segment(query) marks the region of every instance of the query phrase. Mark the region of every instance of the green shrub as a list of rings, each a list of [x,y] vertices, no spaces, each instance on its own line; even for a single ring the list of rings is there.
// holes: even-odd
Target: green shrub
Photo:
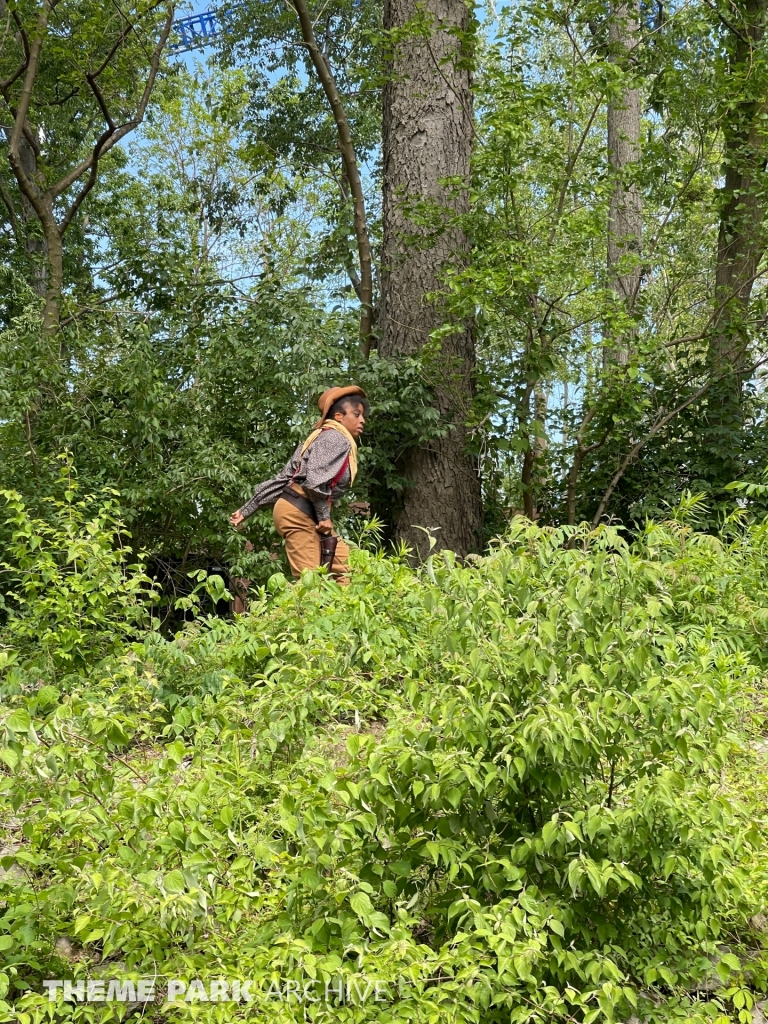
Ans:
[[[4,601],[7,619],[2,635],[4,643],[23,659],[31,658],[52,669],[81,667],[93,660],[119,650],[149,622],[148,605],[154,590],[141,561],[132,562],[114,491],[76,500],[76,482],[67,481],[62,498],[46,497],[41,500],[41,516],[34,517],[16,491],[0,491],[0,526],[6,537],[0,568],[0,598]]]
[[[143,1015],[172,1020],[473,1022],[628,1020],[748,1021],[766,981],[763,941],[749,920],[768,903],[763,803],[767,769],[752,741],[762,724],[762,676],[766,634],[765,527],[737,528],[719,539],[699,535],[683,521],[651,525],[633,548],[613,530],[546,530],[518,520],[490,555],[464,567],[442,554],[417,571],[380,553],[353,551],[354,579],[346,589],[313,572],[294,585],[277,580],[259,593],[248,614],[232,622],[197,620],[171,641],[155,634],[91,668],[65,696],[52,688],[12,694],[0,716],[0,821],[13,822],[0,887],[0,931],[9,1020],[119,1020],[123,1003],[49,1003],[40,986],[49,977],[254,978],[263,986],[254,1003],[145,1006]],[[337,1006],[266,1000],[270,981],[341,978],[387,981],[389,1000]]]

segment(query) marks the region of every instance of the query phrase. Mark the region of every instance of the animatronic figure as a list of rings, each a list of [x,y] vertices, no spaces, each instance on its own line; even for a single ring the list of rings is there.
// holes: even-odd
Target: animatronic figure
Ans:
[[[370,407],[362,389],[354,385],[329,389],[320,396],[318,404],[321,415],[308,439],[299,446],[280,473],[258,486],[252,498],[230,517],[230,523],[237,529],[253,512],[272,504],[275,528],[285,540],[286,551],[293,575],[298,578],[304,569],[326,565],[342,585],[348,582],[348,547],[334,532],[331,517],[331,504],[339,500],[354,481],[357,471],[357,439],[361,436]]]

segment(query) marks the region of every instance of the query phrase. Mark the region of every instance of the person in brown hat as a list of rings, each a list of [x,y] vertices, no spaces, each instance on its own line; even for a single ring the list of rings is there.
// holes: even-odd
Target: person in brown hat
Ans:
[[[277,530],[285,540],[286,551],[293,575],[298,578],[305,568],[318,568],[321,563],[321,538],[336,537],[331,520],[331,504],[340,499],[354,481],[357,471],[357,440],[362,434],[370,406],[361,387],[352,386],[330,388],[319,397],[318,404],[321,415],[308,439],[297,447],[290,460],[277,475],[258,486],[252,498],[230,517],[230,523],[238,530],[246,518],[263,507],[273,504],[273,520]],[[341,583],[348,583],[348,546],[336,538],[336,544],[326,542],[329,569]]]

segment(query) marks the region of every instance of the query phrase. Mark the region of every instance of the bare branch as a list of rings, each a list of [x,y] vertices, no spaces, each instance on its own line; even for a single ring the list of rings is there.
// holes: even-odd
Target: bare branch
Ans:
[[[557,206],[549,237],[549,245],[553,244],[559,222],[563,212],[568,187],[571,181],[574,169],[598,112],[602,108],[603,99],[602,94],[595,105],[579,140],[578,145],[566,164],[565,177],[561,188]]]
[[[58,107],[62,106],[80,92],[80,87],[73,87],[65,96],[52,100],[43,101],[43,105],[53,107]]]
[[[12,10],[12,16],[17,28],[17,31],[22,42],[25,56],[25,63],[28,63],[30,58],[30,48],[27,34],[22,23],[17,10]]]
[[[20,188],[29,201],[44,226],[51,215],[37,189],[24,170],[19,150],[22,135],[27,136],[25,129],[33,89],[37,74],[43,42],[47,32],[48,18],[51,7],[50,0],[44,0],[38,19],[35,36],[30,49],[26,72],[18,106],[15,111],[14,127],[9,140],[8,159]]]
[[[361,348],[366,358],[370,353],[372,329],[372,308],[373,286],[371,249],[366,222],[365,203],[356,156],[347,115],[328,62],[316,40],[312,22],[304,0],[290,0],[299,19],[303,40],[324,92],[330,105],[337,128],[339,149],[352,196],[355,234],[357,243],[360,267],[360,291],[361,313],[360,330]]]
[[[18,79],[24,72],[29,63],[26,60],[20,64],[14,73],[7,79],[0,83],[0,89],[9,107],[11,106],[6,96],[6,92]]]
[[[712,0],[705,0],[706,5],[715,13],[718,19],[724,27],[728,29],[735,37],[748,46],[752,46],[749,38],[742,33],[722,12],[719,8],[717,4],[712,2]]]
[[[714,308],[701,332],[695,335],[684,336],[664,343],[665,348],[671,348],[686,344],[690,344],[707,339],[710,335],[710,330],[726,306],[738,297],[739,292],[738,287],[731,290],[730,294],[726,295]],[[755,274],[742,281],[742,285],[747,284],[752,285],[757,281],[768,274],[768,267],[764,267]]]
[[[148,59],[150,54],[143,40],[136,29],[136,27],[130,23],[130,21],[116,0],[111,0],[112,4],[118,12],[121,17],[129,24],[137,40],[142,47]],[[154,12],[157,8],[161,6],[164,0],[156,0],[156,2],[149,7],[143,16],[148,16]]]
[[[174,6],[170,5],[160,38],[152,55],[150,69],[141,99],[138,105],[135,117],[117,128],[111,128],[99,138],[90,156],[71,171],[50,190],[50,194],[55,198],[82,177],[86,172],[90,172],[88,179],[61,222],[60,229],[62,233],[68,228],[86,196],[97,182],[99,161],[118,142],[142,123],[155,83],[163,51],[172,27],[174,14]],[[89,80],[90,87],[98,92],[95,83]],[[108,124],[112,123],[107,110],[105,114]]]
[[[102,93],[95,80],[96,74],[86,73],[85,77],[88,84],[97,101],[110,132],[114,132],[116,128]],[[97,154],[99,154],[101,142],[97,143]]]
[[[65,326],[77,320],[88,313],[93,312],[105,305],[115,300],[119,296],[115,295],[110,295],[101,298],[89,306],[84,306],[61,321],[61,327]]]
[[[711,387],[725,376],[724,374],[714,374],[704,384],[673,409],[658,417],[646,435],[633,446],[621,462],[602,497],[592,521],[593,529],[598,526],[610,499],[629,466],[635,459],[644,446],[665,426],[694,402],[705,394]],[[768,355],[754,363],[750,371],[753,372],[768,361]]]
[[[129,22],[126,26],[96,71],[85,74],[90,83],[91,79],[95,79],[101,75],[108,65],[119,48],[127,37],[133,30],[133,25]]]
[[[83,187],[70,206],[59,226],[62,235],[66,231],[85,198],[97,181],[98,176],[99,160],[103,152],[107,152],[107,144],[116,134],[114,127],[109,127],[100,137],[95,145],[91,155],[90,173]]]
[[[345,265],[345,269],[359,301],[363,304],[363,293],[361,279],[351,264]],[[339,176],[334,172],[333,168],[329,165],[328,170],[330,176],[338,186],[341,195],[344,202],[348,202],[350,197],[344,182],[344,178],[343,174]]]

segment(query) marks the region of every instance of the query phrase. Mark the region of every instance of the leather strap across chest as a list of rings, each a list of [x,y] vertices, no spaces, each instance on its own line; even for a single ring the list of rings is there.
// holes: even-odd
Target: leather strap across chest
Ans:
[[[291,486],[294,483],[301,467],[301,460],[306,452],[320,434],[331,428],[320,428],[313,432],[304,444],[300,454],[299,463],[296,468],[290,481]],[[330,482],[330,486],[331,492],[337,485],[348,468],[350,468],[351,483],[354,478],[350,464],[351,451],[347,453],[340,469]]]

